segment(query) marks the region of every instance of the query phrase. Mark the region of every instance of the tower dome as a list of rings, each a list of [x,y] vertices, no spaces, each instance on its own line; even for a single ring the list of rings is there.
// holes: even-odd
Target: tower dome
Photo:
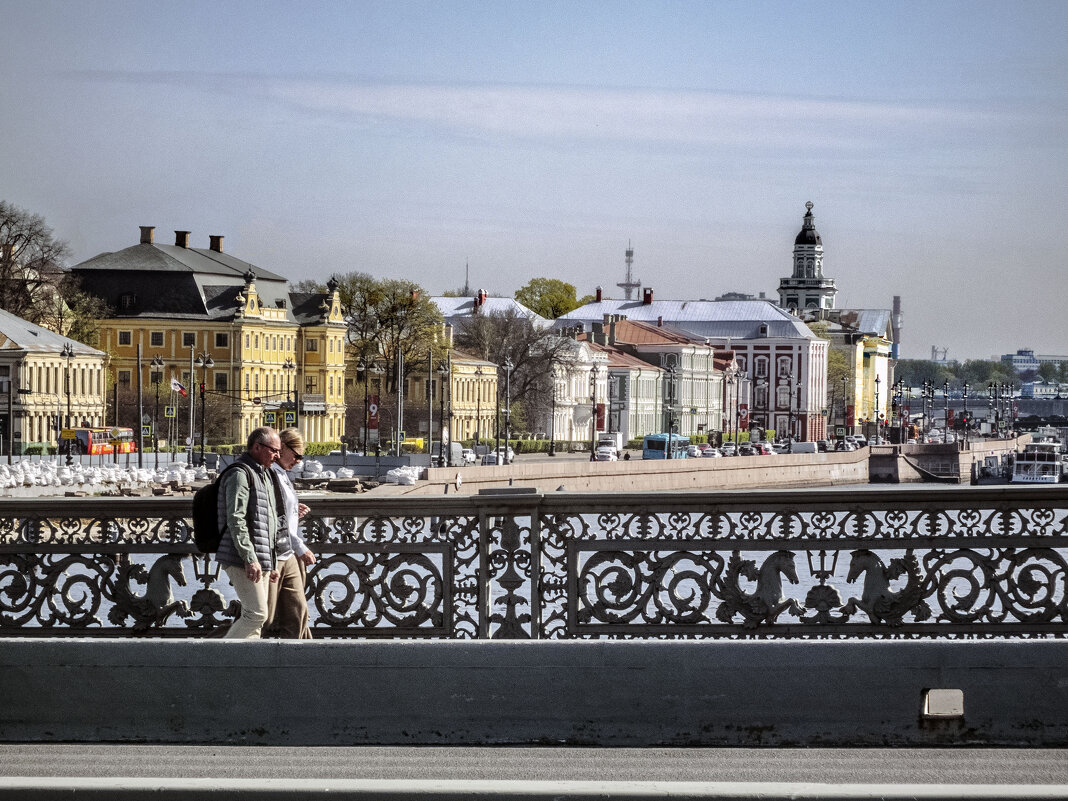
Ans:
[[[814,227],[814,217],[812,213],[813,203],[810,201],[805,204],[807,210],[803,220],[803,226],[795,240],[795,245],[822,245],[821,237]]]
[[[793,271],[791,276],[781,279],[779,288],[780,304],[783,308],[798,310],[809,309],[832,309],[837,291],[834,280],[823,275],[823,247],[822,240],[814,225],[813,204],[810,200],[805,205],[806,209],[801,230],[795,239],[793,250]]]

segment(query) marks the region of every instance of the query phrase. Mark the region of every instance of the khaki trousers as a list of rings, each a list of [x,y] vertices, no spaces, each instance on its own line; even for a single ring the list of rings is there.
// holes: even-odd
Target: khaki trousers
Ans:
[[[225,571],[241,603],[241,613],[224,636],[233,639],[251,639],[260,638],[262,629],[268,616],[268,587],[273,585],[269,578],[269,572],[264,571],[259,582],[254,583],[247,578],[244,567],[225,565]]]
[[[308,623],[308,609],[305,593],[306,568],[303,561],[293,555],[278,565],[279,580],[270,584],[267,599],[267,621],[264,628],[265,636],[286,639],[313,639]]]

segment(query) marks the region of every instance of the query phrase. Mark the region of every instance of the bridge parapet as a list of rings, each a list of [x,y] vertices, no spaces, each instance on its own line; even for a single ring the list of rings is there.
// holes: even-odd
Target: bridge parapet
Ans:
[[[304,520],[305,537],[320,560],[308,571],[307,593],[316,637],[457,639],[756,638],[1065,637],[1068,625],[1068,486],[929,489],[915,492],[881,489],[723,493],[567,493],[484,496],[312,498],[313,514]],[[213,562],[195,553],[189,526],[190,500],[92,498],[0,503],[0,636],[125,636],[198,637],[217,633],[240,609]]]

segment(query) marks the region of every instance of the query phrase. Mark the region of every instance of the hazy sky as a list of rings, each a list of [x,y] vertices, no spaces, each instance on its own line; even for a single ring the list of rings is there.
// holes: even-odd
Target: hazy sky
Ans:
[[[157,242],[173,243],[173,229],[191,230],[195,247],[222,233],[226,251],[295,280],[351,271],[413,279],[433,294],[460,287],[469,261],[471,286],[507,295],[538,275],[566,279],[586,295],[599,284],[619,298],[627,240],[635,249],[634,273],[662,299],[712,298],[730,290],[777,297],[779,278],[790,274],[792,245],[809,199],[825,246],[825,273],[837,280],[839,307],[889,307],[896,293],[904,304],[903,357],[927,358],[932,345],[948,347],[950,358],[983,358],[1025,347],[1068,355],[1068,123],[1068,2],[474,2],[125,2],[0,0],[0,198],[43,215],[79,260],[137,243],[139,225],[157,225]]]

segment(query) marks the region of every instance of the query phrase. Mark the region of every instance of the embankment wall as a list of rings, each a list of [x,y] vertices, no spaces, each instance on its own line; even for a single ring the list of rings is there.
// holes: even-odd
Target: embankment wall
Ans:
[[[549,492],[563,488],[568,491],[644,491],[707,490],[819,486],[868,483],[868,454],[866,449],[854,452],[683,459],[679,460],[632,460],[624,462],[594,462],[570,460],[524,461],[521,456],[513,465],[434,468],[427,469],[427,480],[413,487],[403,487],[406,492],[441,494],[446,491],[476,494],[479,489],[517,485]]]

